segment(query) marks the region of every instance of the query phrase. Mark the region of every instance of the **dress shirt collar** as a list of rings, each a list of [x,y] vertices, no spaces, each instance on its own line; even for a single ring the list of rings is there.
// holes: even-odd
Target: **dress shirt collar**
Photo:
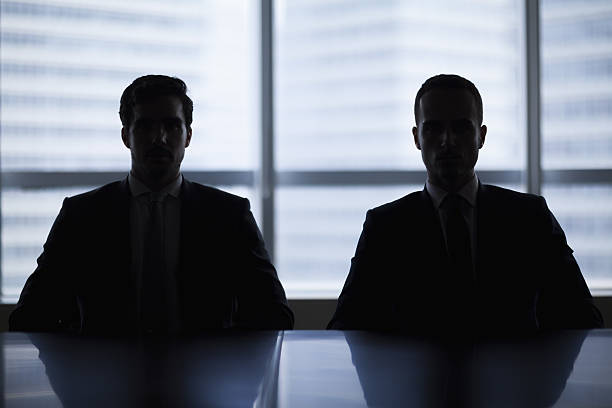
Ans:
[[[470,205],[470,206],[475,207],[477,195],[478,187],[478,179],[475,174],[457,193],[465,199]],[[441,204],[448,193],[447,191],[442,188],[431,183],[429,179],[426,182],[426,190],[432,199],[435,209],[439,210]]]
[[[152,190],[134,176],[131,171],[128,176],[128,182],[131,194],[134,197],[140,196],[140,195],[152,192]],[[180,195],[181,187],[183,177],[181,173],[177,178],[159,191],[163,195],[168,194],[176,198]]]

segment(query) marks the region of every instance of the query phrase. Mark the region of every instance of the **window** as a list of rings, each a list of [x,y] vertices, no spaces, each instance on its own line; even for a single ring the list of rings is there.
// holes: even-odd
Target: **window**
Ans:
[[[125,176],[129,168],[129,151],[120,143],[119,98],[124,88],[137,76],[154,72],[175,75],[187,81],[194,104],[193,139],[182,168],[192,180],[214,185],[248,198],[274,256],[281,280],[290,298],[336,298],[346,277],[367,209],[423,188],[425,170],[412,138],[414,96],[424,79],[437,73],[460,73],[474,81],[484,98],[484,121],[490,129],[476,169],[482,181],[527,191],[527,171],[534,165],[542,180],[541,191],[562,225],[590,287],[596,292],[612,289],[612,143],[610,120],[612,109],[612,7],[604,0],[540,0],[540,94],[541,162],[531,162],[527,140],[527,68],[535,63],[526,59],[527,29],[526,0],[438,0],[429,2],[389,0],[249,0],[167,1],[127,2],[110,1],[8,0],[0,2],[0,75],[1,261],[2,293],[6,301],[14,301],[31,271],[63,198]],[[273,133],[259,130],[267,112],[273,112]],[[261,91],[267,73],[272,79],[271,95]],[[265,63],[266,50],[273,50],[271,67]],[[272,41],[261,33],[272,30]]]
[[[473,80],[484,98],[484,119],[490,130],[478,163],[479,170],[498,173],[491,182],[512,182],[522,189],[520,172],[525,166],[525,133],[523,112],[524,66],[521,2],[511,0],[493,2],[444,0],[435,2],[326,0],[276,1],[276,86],[275,105],[276,167],[285,183],[279,184],[276,205],[276,258],[281,278],[290,297],[337,297],[348,272],[367,209],[401,197],[423,187],[426,178],[420,152],[415,148],[412,134],[414,97],[424,79],[438,73],[460,73]]]
[[[0,112],[2,189],[2,292],[5,297],[14,299],[20,292],[25,280],[34,269],[43,244],[64,197],[80,193],[106,182],[125,177],[130,167],[130,155],[120,140],[119,99],[124,88],[137,76],[152,73],[175,75],[185,80],[195,105],[192,143],[186,152],[183,168],[196,181],[218,185],[252,199],[256,215],[259,203],[254,198],[253,173],[257,166],[258,121],[257,40],[257,9],[252,1],[174,2],[163,1],[131,2],[99,1],[1,1],[1,108]]]
[[[612,5],[609,1],[559,0],[546,0],[541,2],[542,120],[542,165],[544,172],[543,194],[563,227],[587,282],[595,293],[612,288],[612,152],[612,42]]]

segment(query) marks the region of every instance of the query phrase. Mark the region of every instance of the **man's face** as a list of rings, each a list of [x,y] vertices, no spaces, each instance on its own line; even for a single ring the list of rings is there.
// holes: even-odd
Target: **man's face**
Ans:
[[[483,146],[487,128],[479,125],[475,99],[469,91],[461,89],[432,89],[422,96],[419,103],[419,122],[413,129],[414,140],[417,148],[421,151],[423,161],[427,169],[429,179],[432,183],[448,190],[458,189],[472,177],[478,156],[478,150]]]
[[[192,133],[191,127],[186,125],[184,116],[182,103],[177,96],[161,96],[146,102],[135,105],[133,120],[128,129],[122,128],[122,138],[125,145],[131,150],[132,164],[132,171],[143,181],[159,181],[177,176],[184,156],[184,150],[189,145]]]

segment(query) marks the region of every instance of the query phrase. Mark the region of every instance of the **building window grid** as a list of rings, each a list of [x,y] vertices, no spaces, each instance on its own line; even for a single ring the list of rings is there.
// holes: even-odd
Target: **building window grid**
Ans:
[[[261,30],[260,37],[262,51],[260,65],[262,82],[260,111],[262,120],[260,147],[261,151],[260,160],[260,171],[188,171],[190,178],[207,184],[255,188],[260,199],[262,232],[267,243],[274,246],[275,238],[274,191],[280,186],[321,186],[346,185],[368,187],[409,184],[417,180],[422,183],[426,172],[414,170],[382,171],[378,170],[344,171],[279,171],[274,168],[273,87],[274,66],[272,61],[274,37],[273,0],[261,0],[260,17]],[[529,88],[529,79],[536,84],[536,98],[527,104],[533,109],[533,103],[537,103],[535,115],[528,119],[528,125],[535,126],[536,131],[527,131],[528,142],[526,146],[527,168],[522,171],[510,170],[480,171],[479,176],[484,182],[512,185],[525,185],[527,192],[539,194],[542,179],[549,187],[572,183],[603,185],[612,185],[612,169],[543,170],[540,162],[541,120],[543,115],[554,115],[558,112],[552,110],[540,111],[540,99],[541,75],[556,77],[578,70],[589,72],[610,72],[610,60],[600,61],[592,67],[566,66],[563,72],[548,68],[540,71],[540,49],[543,38],[539,38],[539,15],[540,1],[525,0],[525,41],[527,45],[526,70],[528,78],[524,85]],[[91,186],[92,180],[112,180],[122,177],[124,173],[97,171],[67,172],[3,171],[0,180],[0,195],[4,189],[12,187],[41,188]],[[588,107],[601,110],[602,115],[609,113],[611,105],[609,99]],[[19,66],[4,64],[2,70],[17,70],[50,69],[49,67]],[[563,105],[561,109],[571,109],[572,116],[588,108],[578,102],[573,106]],[[3,103],[23,103],[24,101],[3,97]],[[580,217],[570,217],[566,221],[573,224],[582,222]],[[603,288],[602,293],[608,293],[612,288]],[[6,225],[0,219],[0,229]],[[598,224],[598,231],[603,230],[603,226]],[[608,141],[604,140],[602,144],[607,147]],[[3,277],[0,269],[0,284]],[[8,1],[2,7],[9,7]],[[49,101],[28,101],[45,103]],[[113,76],[111,71],[105,73]],[[535,177],[538,181],[529,180]]]

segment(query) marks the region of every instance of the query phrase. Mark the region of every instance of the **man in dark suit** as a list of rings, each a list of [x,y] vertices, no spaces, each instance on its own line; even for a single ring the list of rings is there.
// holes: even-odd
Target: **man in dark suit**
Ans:
[[[248,200],[189,181],[179,172],[185,149],[190,144],[193,103],[186,93],[186,85],[181,79],[158,75],[148,75],[137,79],[124,90],[121,100],[122,141],[131,152],[132,167],[127,178],[65,200],[38,260],[38,266],[26,283],[16,308],[10,316],[10,329],[20,331],[68,331],[110,334],[135,333],[181,333],[223,328],[290,329],[293,325],[293,316],[250,209]]]
[[[422,156],[428,175],[425,189],[368,211],[356,252],[335,313],[328,327],[338,329],[398,329],[412,331],[524,331],[553,328],[589,328],[602,326],[602,317],[592,302],[592,298],[560,226],[542,198],[480,183],[473,170],[488,129],[483,124],[482,98],[473,83],[457,75],[438,75],[427,80],[416,95],[414,141]]]

